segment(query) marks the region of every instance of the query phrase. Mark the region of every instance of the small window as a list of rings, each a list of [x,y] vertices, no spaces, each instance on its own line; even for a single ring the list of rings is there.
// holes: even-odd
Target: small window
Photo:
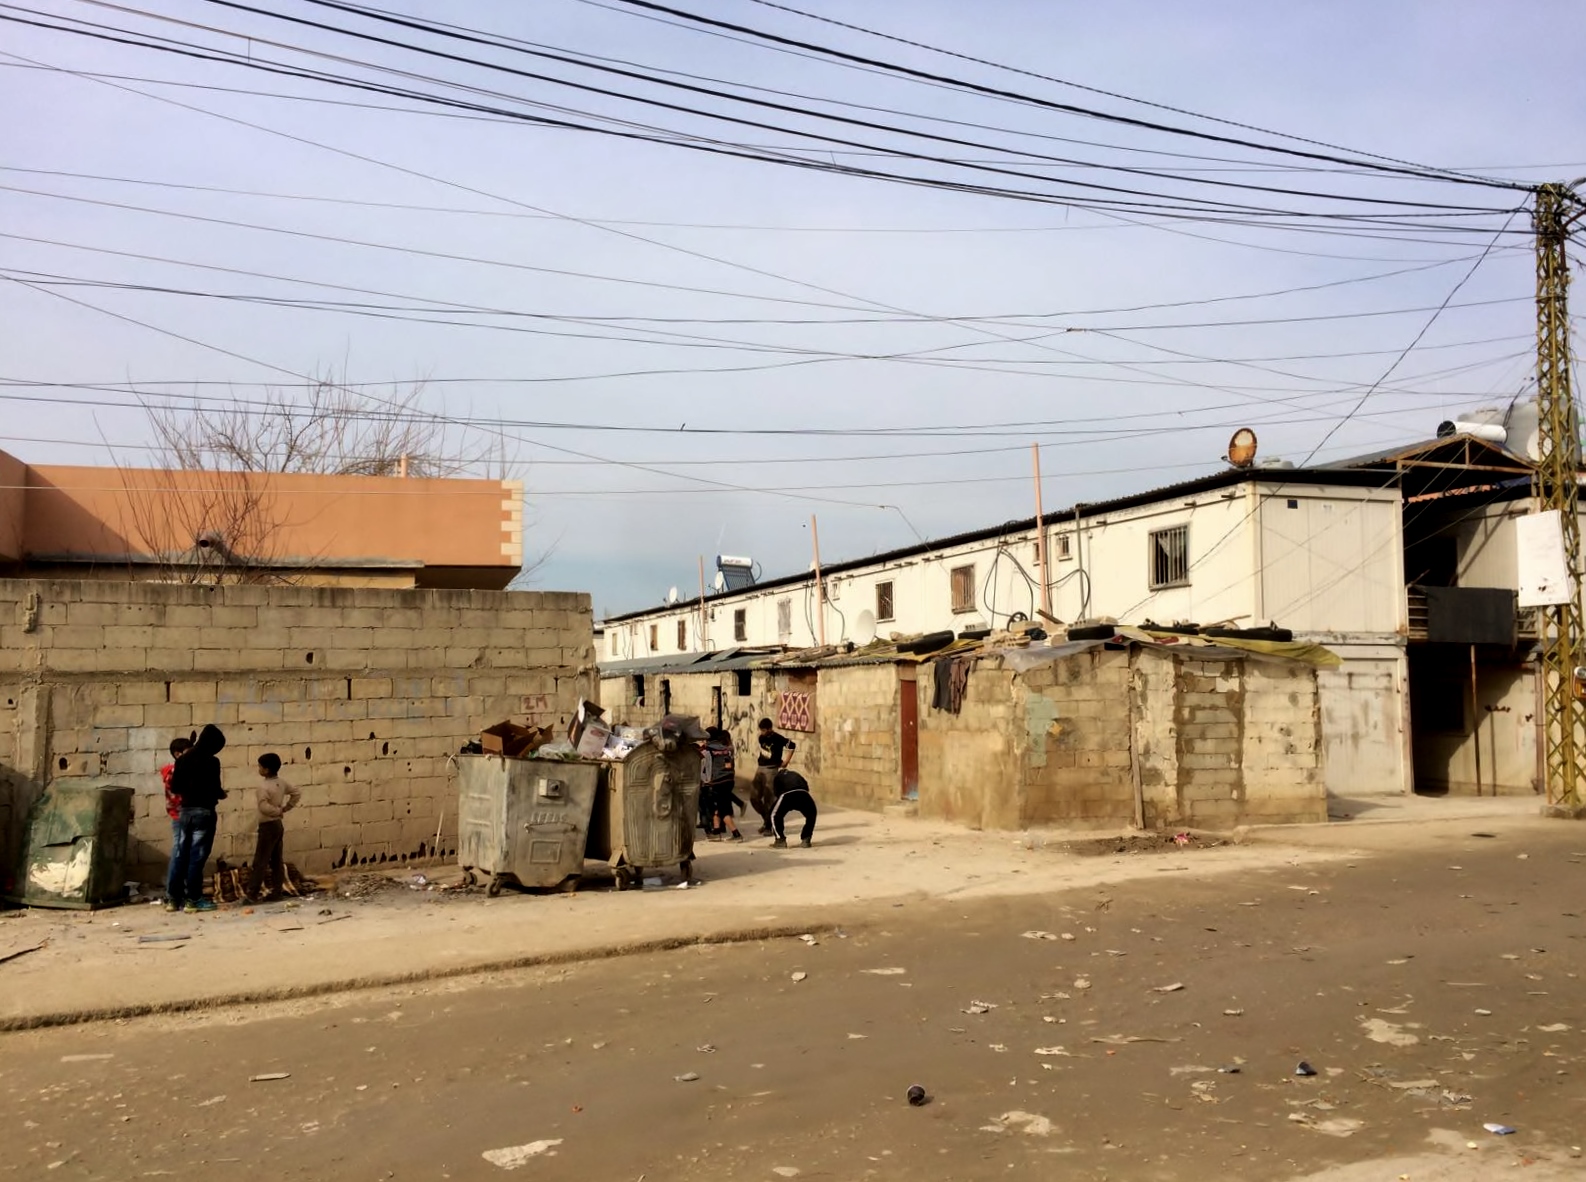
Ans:
[[[618,636],[614,631],[609,638],[609,654],[614,657],[618,654]]]
[[[679,651],[684,651],[687,649],[688,637],[688,627],[686,619],[680,619],[677,623],[677,646]]]
[[[1150,568],[1150,588],[1157,589],[1189,584],[1188,525],[1182,525],[1150,533],[1148,540]]]
[[[790,598],[784,598],[777,601],[777,629],[779,638],[784,640],[790,637],[792,633],[792,602]]]
[[[747,669],[736,671],[736,696],[741,697],[749,697],[752,692],[752,671]]]
[[[962,613],[974,611],[976,604],[975,583],[975,567],[971,565],[952,568],[950,572],[951,588],[951,610],[955,613]]]
[[[734,640],[742,643],[747,640],[747,628],[746,609],[735,609],[733,618]]]
[[[659,629],[657,624],[652,623],[649,627],[649,650],[653,654],[657,652],[659,647]]]
[[[895,619],[894,602],[894,584],[891,580],[876,584],[876,617],[878,621],[891,621]]]
[[[635,706],[642,707],[645,703],[645,677],[641,674],[634,674],[632,678],[632,689]]]
[[[660,679],[660,707],[662,714],[670,714],[672,710],[672,698],[670,682],[668,679]]]
[[[1058,535],[1055,540],[1055,555],[1060,560],[1067,560],[1072,558],[1072,534],[1064,533]]]

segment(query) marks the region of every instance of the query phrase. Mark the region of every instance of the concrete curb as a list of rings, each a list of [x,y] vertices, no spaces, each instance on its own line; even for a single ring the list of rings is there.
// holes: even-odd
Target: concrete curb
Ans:
[[[702,935],[685,935],[544,953],[532,953],[473,963],[234,992],[207,996],[5,1017],[0,1017],[0,1033],[12,1033],[151,1016],[184,1014],[251,1004],[286,1001],[530,968],[611,959],[690,947],[739,944],[774,939],[790,939],[805,934],[830,934],[844,925],[834,922],[803,925],[781,925],[733,929]]]

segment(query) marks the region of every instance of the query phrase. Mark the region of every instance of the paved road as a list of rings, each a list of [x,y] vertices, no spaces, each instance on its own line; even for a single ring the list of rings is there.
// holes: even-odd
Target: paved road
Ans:
[[[1579,1177],[1586,940],[1586,830],[1562,823],[1555,829],[1463,837],[1420,850],[1197,879],[1177,870],[1054,896],[885,906],[843,935],[674,952],[201,1018],[155,1019],[0,1036],[1,1178],[491,1179],[507,1175],[485,1152],[517,1148],[515,1178],[548,1180],[1057,1178],[1177,1180],[1294,1178],[1357,1162],[1329,1178],[1487,1178],[1525,1161],[1528,1179]],[[903,1099],[916,1081],[932,1096],[920,1109]],[[1512,1137],[1482,1131],[1488,1120],[1517,1127]],[[1294,1076],[1303,1058],[1318,1074]]]

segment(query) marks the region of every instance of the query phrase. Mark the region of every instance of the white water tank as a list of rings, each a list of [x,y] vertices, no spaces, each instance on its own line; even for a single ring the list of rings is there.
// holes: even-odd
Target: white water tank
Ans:
[[[1506,446],[1509,451],[1534,461],[1539,457],[1539,408],[1534,398],[1517,402],[1511,407],[1506,420]]]

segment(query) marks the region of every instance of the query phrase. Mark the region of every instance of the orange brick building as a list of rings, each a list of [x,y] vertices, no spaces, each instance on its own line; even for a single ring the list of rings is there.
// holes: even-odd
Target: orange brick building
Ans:
[[[523,562],[523,489],[521,481],[350,476],[30,465],[0,451],[0,576],[192,582],[286,582],[308,586],[339,586],[502,589],[519,573]]]

